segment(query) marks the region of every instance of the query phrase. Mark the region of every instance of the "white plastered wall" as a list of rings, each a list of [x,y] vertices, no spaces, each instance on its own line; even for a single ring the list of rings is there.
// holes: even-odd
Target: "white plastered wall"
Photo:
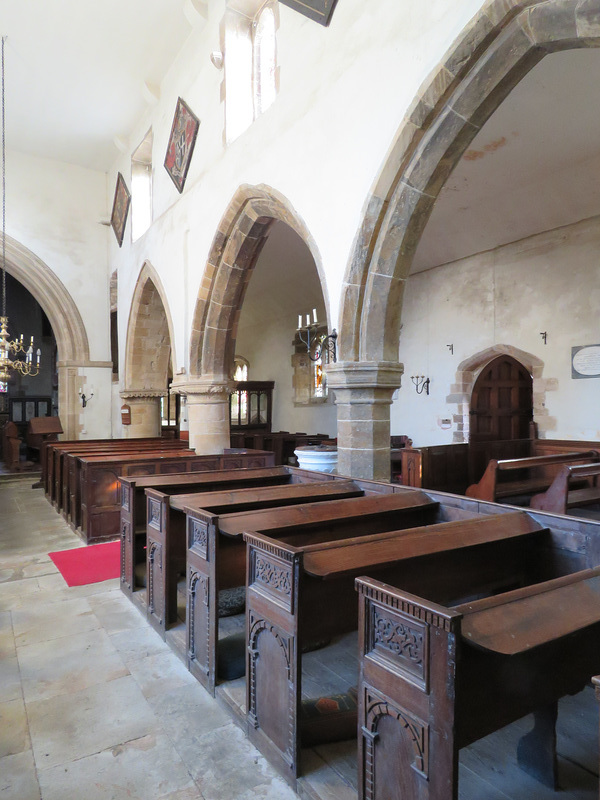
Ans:
[[[366,5],[360,0],[340,2],[327,29],[280,5],[277,40],[281,90],[273,106],[232,144],[224,147],[221,93],[223,74],[210,63],[209,53],[220,48],[220,25],[225,9],[225,0],[210,2],[208,20],[199,22],[161,86],[160,101],[151,107],[129,138],[129,151],[116,160],[108,180],[112,188],[120,170],[130,185],[130,156],[151,126],[154,134],[153,159],[154,223],[146,234],[132,245],[129,221],[121,250],[111,241],[110,268],[119,270],[119,342],[124,347],[128,312],[140,266],[149,259],[164,282],[174,325],[175,368],[189,368],[189,330],[203,270],[216,229],[239,185],[266,184],[284,196],[309,230],[320,253],[330,306],[328,313],[331,327],[337,327],[341,285],[367,196],[402,119],[420,86],[482,3],[478,0],[464,0],[450,5],[444,0],[435,0],[418,6],[386,0]],[[178,95],[184,98],[201,122],[184,194],[180,196],[162,166]]]
[[[110,370],[108,273],[107,268],[108,228],[100,223],[108,218],[107,179],[106,174],[59,162],[12,151],[7,151],[6,234],[25,247],[52,270],[71,296],[81,315],[89,344],[89,361],[72,365],[76,372],[74,379],[85,393],[92,384],[95,390],[94,405],[84,410],[79,406],[79,425],[82,438],[110,436],[111,397]]]
[[[598,403],[600,399],[600,379],[571,379],[571,347],[600,343],[598,316],[600,289],[598,258],[600,251],[600,218],[596,217],[410,276],[404,298],[400,356],[405,368],[402,386],[392,407],[391,428],[393,434],[409,434],[416,446],[451,443],[456,425],[456,405],[448,402],[460,362],[479,352],[500,344],[518,348],[539,358],[544,365],[541,379],[534,383],[534,392],[545,392],[545,413],[537,419],[541,435],[550,438],[596,440],[600,438]],[[424,374],[431,379],[430,394],[417,395],[410,376]],[[453,424],[448,428],[441,422],[450,418]],[[547,332],[546,345],[540,336]]]

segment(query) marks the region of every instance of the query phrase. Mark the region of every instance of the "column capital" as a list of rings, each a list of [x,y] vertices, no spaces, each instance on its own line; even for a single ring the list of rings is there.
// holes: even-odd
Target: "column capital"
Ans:
[[[342,389],[389,389],[393,391],[400,387],[404,369],[404,365],[398,362],[389,362],[339,362],[327,365],[327,374],[328,386],[335,391]]]
[[[199,401],[210,402],[212,397],[215,402],[223,402],[223,394],[228,396],[235,390],[234,382],[229,378],[224,376],[210,375],[202,376],[192,377],[186,381],[174,381],[171,386],[171,391],[187,397],[188,401],[194,402],[194,398],[203,398]]]
[[[137,389],[131,389],[119,392],[121,399],[129,401],[129,402],[139,400],[139,401],[163,397],[167,394],[166,390]]]

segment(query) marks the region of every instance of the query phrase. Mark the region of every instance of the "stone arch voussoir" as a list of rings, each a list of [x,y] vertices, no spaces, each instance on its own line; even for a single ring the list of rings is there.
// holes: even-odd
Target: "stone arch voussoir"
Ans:
[[[600,46],[600,0],[488,0],[425,82],[406,115],[365,204],[363,222],[356,236],[342,291],[339,348],[341,361],[397,362],[403,288],[409,273],[415,251],[438,194],[453,169],[481,127],[523,77],[547,54],[566,49]]]
[[[127,329],[124,378],[124,392],[130,395],[148,396],[153,395],[160,396],[166,393],[169,364],[176,363],[174,356],[174,340],[172,319],[163,285],[156,271],[149,262],[145,262],[140,272],[132,298]]]
[[[254,267],[273,223],[278,220],[286,223],[303,239],[312,254],[318,273],[325,301],[325,308],[329,306],[321,259],[315,242],[304,222],[285,198],[269,186],[243,186],[238,189],[222,219],[215,234],[196,303],[190,340],[190,370],[192,380],[201,376],[216,383],[227,381],[233,364],[235,336],[245,293]]]

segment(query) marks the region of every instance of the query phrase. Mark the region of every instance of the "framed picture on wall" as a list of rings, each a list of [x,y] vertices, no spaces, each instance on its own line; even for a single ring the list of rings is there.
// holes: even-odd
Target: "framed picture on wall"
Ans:
[[[331,19],[337,0],[280,0],[283,4],[291,8],[321,24],[327,26]]]
[[[178,98],[164,165],[179,192],[183,191],[194,148],[200,122],[182,98]]]
[[[111,225],[115,234],[119,247],[122,246],[127,217],[131,201],[131,195],[126,185],[122,175],[119,171],[117,178],[111,218]]]

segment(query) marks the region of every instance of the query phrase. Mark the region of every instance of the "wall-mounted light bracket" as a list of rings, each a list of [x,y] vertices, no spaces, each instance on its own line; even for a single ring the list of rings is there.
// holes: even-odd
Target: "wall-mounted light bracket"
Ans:
[[[422,394],[424,391],[428,396],[429,394],[430,379],[425,376],[420,376],[411,376],[411,380],[415,386],[417,394]]]
[[[85,396],[87,395],[81,390],[83,389],[79,389],[79,395],[82,403],[82,407],[85,408],[91,399],[94,395],[94,394],[93,390],[89,395]]]
[[[454,345],[452,344],[446,344],[447,348],[449,349],[451,354],[455,353],[454,352]]]
[[[298,322],[297,335],[300,342],[306,347],[310,360],[314,362],[318,361],[322,359],[328,363],[336,363],[337,359],[337,331],[334,329],[330,335],[318,334],[319,325],[317,321],[317,311],[313,308],[312,320],[312,324],[310,315],[306,313],[306,325],[302,327],[302,315],[298,315]],[[323,359],[326,353],[328,359]]]
[[[546,331],[544,332],[540,332],[540,335],[545,345],[547,344],[547,337],[548,335]]]

